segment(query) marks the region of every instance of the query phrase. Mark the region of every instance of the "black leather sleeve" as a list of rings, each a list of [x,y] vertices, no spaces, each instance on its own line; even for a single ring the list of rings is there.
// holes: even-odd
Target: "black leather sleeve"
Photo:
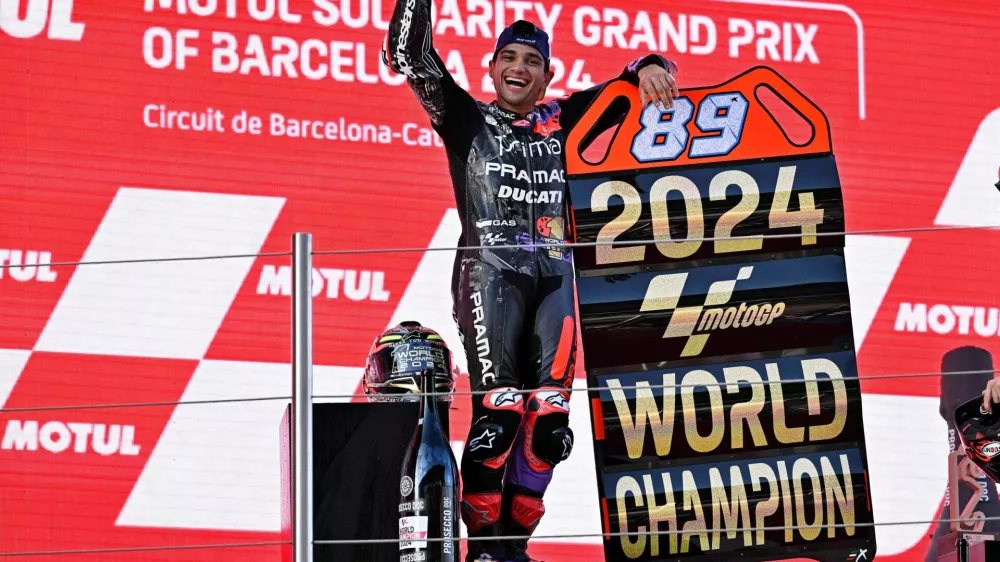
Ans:
[[[589,105],[597,96],[606,82],[584,90],[572,93],[559,101],[561,112],[560,120],[562,128],[568,131],[573,128]],[[625,80],[637,86],[639,81],[638,74],[639,69],[650,64],[659,66],[667,70],[672,74],[677,74],[678,68],[675,63],[657,54],[652,54],[636,59],[630,62],[616,79]]]
[[[475,124],[468,119],[478,112],[475,100],[455,82],[434,48],[432,41],[433,30],[430,0],[397,0],[382,51],[383,62],[397,73],[405,75],[408,83],[438,131],[442,137],[451,136],[449,131],[459,126],[467,127]]]

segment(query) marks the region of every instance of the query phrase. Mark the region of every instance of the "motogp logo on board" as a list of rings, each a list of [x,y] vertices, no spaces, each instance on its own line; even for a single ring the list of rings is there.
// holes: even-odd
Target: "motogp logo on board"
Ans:
[[[686,337],[687,341],[679,357],[693,357],[701,354],[709,338],[710,333],[694,334],[700,332],[769,325],[784,312],[786,306],[784,302],[753,304],[749,306],[744,302],[738,306],[720,307],[729,303],[737,281],[749,279],[753,270],[753,265],[740,268],[736,279],[715,282],[711,284],[702,305],[686,307],[677,306],[687,279],[688,273],[658,275],[651,280],[639,312],[674,310],[662,338]]]

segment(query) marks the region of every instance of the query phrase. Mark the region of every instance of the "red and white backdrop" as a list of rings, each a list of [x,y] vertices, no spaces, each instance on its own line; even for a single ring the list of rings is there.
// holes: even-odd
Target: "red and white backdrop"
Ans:
[[[277,428],[284,401],[45,410],[57,406],[216,400],[290,395],[289,258],[284,256],[26,268],[17,265],[287,252],[293,231],[313,232],[317,250],[453,246],[459,229],[442,146],[406,86],[380,63],[379,52],[393,4],[388,0],[0,0],[0,264],[14,266],[0,270],[0,401],[7,410],[0,417],[0,552],[278,541],[280,520]],[[557,77],[551,94],[577,90],[617,74],[626,61],[653,50],[679,62],[681,86],[710,86],[761,63],[773,67],[823,107],[831,122],[850,230],[1000,225],[1000,196],[993,187],[1000,158],[1000,49],[994,30],[1000,7],[995,1],[854,0],[850,5],[789,0],[692,0],[676,7],[651,0],[611,1],[437,0],[435,44],[459,83],[486,100],[485,60],[499,28],[521,16],[537,21],[552,33]],[[967,343],[1000,352],[998,332],[1000,232],[984,230],[849,236],[848,265],[861,376],[935,372],[945,351]],[[465,365],[451,318],[448,286],[453,252],[321,255],[314,258],[316,393],[352,395],[372,338],[390,323],[415,318],[441,331]],[[945,490],[947,432],[938,412],[938,380],[926,378],[866,381],[864,403],[874,512],[879,522],[930,520],[938,514]],[[539,534],[600,534],[591,442],[581,438],[571,459],[559,467]],[[80,560],[276,560],[277,547],[79,555]],[[931,525],[880,527],[879,560],[922,561]],[[539,550],[549,561],[579,560],[600,550],[600,537],[556,541]],[[586,401],[577,401],[571,421],[579,435],[590,435]]]

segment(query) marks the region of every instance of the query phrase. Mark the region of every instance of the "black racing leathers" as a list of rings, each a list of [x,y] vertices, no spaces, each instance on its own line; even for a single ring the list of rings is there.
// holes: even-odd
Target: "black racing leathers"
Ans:
[[[382,53],[383,60],[397,72],[404,74],[445,145],[462,228],[461,246],[486,246],[486,249],[465,251],[462,256],[478,259],[500,269],[545,276],[572,273],[570,252],[563,248],[488,248],[503,244],[555,244],[567,240],[567,228],[563,145],[565,137],[600,90],[600,85],[538,106],[532,113],[522,118],[499,107],[495,102],[487,104],[476,100],[456,83],[432,46],[430,0],[398,0]],[[637,69],[646,64],[655,64],[673,71],[677,66],[658,55],[650,55],[628,64],[620,77],[638,84]]]
[[[455,316],[467,356],[472,390],[491,392],[473,397],[473,419],[462,460],[463,495],[462,515],[471,537],[531,534],[544,512],[541,498],[550,481],[554,465],[568,457],[574,440],[568,426],[568,406],[574,374],[577,336],[572,262],[569,248],[556,246],[570,238],[563,150],[565,136],[599,92],[600,85],[538,106],[527,116],[513,114],[492,103],[478,102],[455,82],[433,48],[430,0],[397,0],[383,52],[383,61],[406,78],[445,145],[462,231],[459,245],[483,248],[460,251],[456,257],[452,290]],[[620,76],[638,84],[637,70],[645,64],[655,64],[675,72],[676,66],[656,54],[631,62]],[[539,389],[526,395],[516,391],[525,388]],[[477,548],[494,549],[481,541]]]

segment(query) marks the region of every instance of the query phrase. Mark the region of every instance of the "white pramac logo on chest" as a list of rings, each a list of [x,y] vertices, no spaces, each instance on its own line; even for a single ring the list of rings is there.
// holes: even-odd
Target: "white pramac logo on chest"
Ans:
[[[506,164],[495,162],[486,162],[486,169],[488,173],[497,173],[501,179],[507,178],[528,183],[541,184],[547,184],[555,182],[565,183],[565,171],[559,168],[553,169],[541,169],[528,171],[517,167],[511,164]]]

